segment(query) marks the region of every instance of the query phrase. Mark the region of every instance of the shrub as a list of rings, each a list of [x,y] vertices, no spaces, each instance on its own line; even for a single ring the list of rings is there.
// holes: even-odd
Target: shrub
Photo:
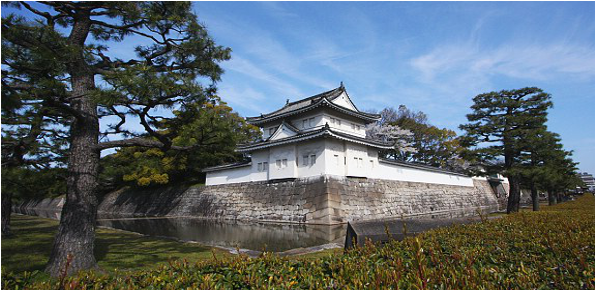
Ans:
[[[55,289],[61,286],[66,289],[284,289],[362,289],[366,288],[401,289],[595,289],[595,197],[586,194],[578,200],[547,208],[540,212],[522,212],[476,224],[460,225],[433,230],[399,242],[393,241],[380,248],[371,244],[345,252],[310,261],[283,258],[267,252],[257,259],[242,256],[193,264],[183,261],[171,261],[169,265],[155,269],[110,276],[93,272],[83,272],[77,276],[66,278],[61,285],[59,280],[32,283],[29,274],[19,276],[7,275],[3,277],[3,289],[9,289],[29,287],[33,289]]]

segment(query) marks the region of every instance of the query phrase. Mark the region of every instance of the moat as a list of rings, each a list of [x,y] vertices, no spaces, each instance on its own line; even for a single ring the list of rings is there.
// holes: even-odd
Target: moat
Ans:
[[[256,223],[210,220],[187,217],[166,218],[160,217],[151,217],[117,218],[99,215],[97,222],[98,226],[133,232],[149,236],[169,238],[186,242],[196,242],[206,245],[227,248],[231,250],[236,248],[257,251],[265,250],[275,252],[281,252],[298,248],[307,248],[332,243],[343,245],[346,231],[346,225],[310,225],[267,223]],[[25,210],[17,213],[43,217],[58,220],[60,216],[59,211],[39,210]]]
[[[344,246],[347,229],[347,224],[337,225],[317,225],[247,222],[223,220],[216,220],[188,217],[118,217],[99,215],[97,222],[98,226],[142,234],[148,236],[166,238],[186,242],[195,242],[205,245],[228,249],[231,253],[239,250],[250,255],[256,255],[263,250],[287,254],[303,253],[316,251],[326,247],[340,247]],[[391,234],[392,238],[400,240],[407,235],[414,235],[434,228],[481,221],[479,217],[436,216],[419,219],[400,220],[396,219],[391,221],[391,227],[399,228],[395,234]],[[53,210],[25,210],[17,208],[17,213],[59,220],[61,212]],[[369,222],[357,223],[371,231],[372,225],[382,228],[375,230],[379,233],[384,233],[384,225],[372,222],[368,227]],[[401,228],[407,228],[407,232],[403,234]]]

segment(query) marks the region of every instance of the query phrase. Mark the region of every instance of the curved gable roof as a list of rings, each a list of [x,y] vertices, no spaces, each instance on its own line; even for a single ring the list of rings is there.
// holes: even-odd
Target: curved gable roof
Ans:
[[[326,124],[324,127],[316,130],[304,132],[293,136],[272,140],[266,139],[268,140],[252,143],[238,145],[237,152],[248,152],[275,146],[293,143],[321,137],[329,137],[369,146],[381,149],[389,149],[394,148],[393,144],[381,142],[344,133],[334,130]]]
[[[324,105],[342,112],[371,122],[380,119],[380,115],[367,113],[359,111],[355,105],[354,105],[346,91],[342,83],[341,86],[332,90],[328,91],[294,102],[289,102],[283,107],[277,110],[267,114],[262,114],[258,117],[250,117],[246,118],[247,122],[256,125],[283,118],[309,110],[319,106]],[[335,100],[342,96],[346,96],[346,100],[343,100],[347,106],[341,105],[341,102]]]
[[[274,133],[265,140],[266,141],[270,141],[294,136],[299,134],[300,132],[301,131],[288,123],[284,121],[283,121],[280,126],[278,126]]]

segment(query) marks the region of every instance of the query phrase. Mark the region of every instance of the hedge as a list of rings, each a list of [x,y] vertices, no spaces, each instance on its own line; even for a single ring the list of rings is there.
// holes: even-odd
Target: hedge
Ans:
[[[545,208],[539,212],[522,212],[475,224],[455,226],[433,230],[399,242],[395,241],[380,247],[369,244],[364,247],[310,261],[290,259],[267,253],[257,258],[240,256],[191,264],[180,259],[153,270],[133,272],[119,275],[108,275],[95,272],[83,272],[76,276],[41,282],[32,282],[35,275],[30,273],[3,275],[3,289],[127,289],[371,289],[590,289],[595,289],[595,197],[586,194],[576,201]]]

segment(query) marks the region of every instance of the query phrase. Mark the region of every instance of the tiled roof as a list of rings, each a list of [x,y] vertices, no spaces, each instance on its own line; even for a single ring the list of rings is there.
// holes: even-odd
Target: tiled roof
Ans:
[[[409,162],[391,159],[381,158],[379,158],[379,162],[380,162],[397,165],[407,167],[437,172],[446,173],[453,175],[456,175],[464,177],[470,177],[467,175],[462,173],[449,170],[423,164]]]
[[[274,120],[296,114],[320,105],[329,105],[346,113],[354,116],[369,120],[377,120],[381,117],[379,115],[362,112],[356,109],[356,111],[330,103],[346,91],[342,83],[341,86],[332,90],[328,91],[294,102],[289,102],[282,108],[267,114],[261,114],[261,116],[255,117],[250,117],[246,118],[249,123],[254,124],[258,124]],[[327,103],[323,101],[327,99]]]
[[[269,140],[247,144],[239,145],[237,149],[238,152],[249,152],[255,150],[302,141],[322,137],[329,137],[361,144],[378,148],[385,149],[393,148],[393,145],[388,143],[378,142],[373,140],[352,135],[336,131],[332,129],[327,125],[320,129],[306,132],[293,136],[281,139],[273,140]]]
[[[242,161],[240,162],[239,162],[228,164],[221,165],[217,166],[209,167],[202,169],[202,172],[209,172],[227,169],[237,168],[242,167],[249,166],[252,164],[251,161]]]

